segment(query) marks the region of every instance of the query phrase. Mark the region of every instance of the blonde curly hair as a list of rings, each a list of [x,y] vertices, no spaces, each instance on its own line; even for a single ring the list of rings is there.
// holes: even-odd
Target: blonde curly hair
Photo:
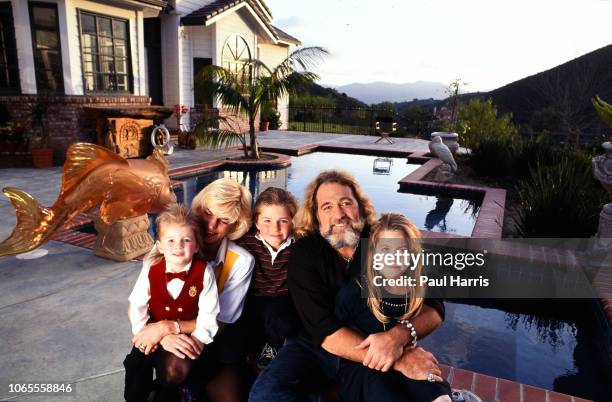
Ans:
[[[376,219],[376,215],[374,207],[368,196],[363,192],[353,176],[344,171],[338,170],[325,170],[320,173],[307,187],[304,193],[304,201],[300,207],[294,219],[295,229],[295,233],[297,237],[302,237],[315,232],[319,229],[319,223],[317,217],[317,207],[316,198],[318,190],[321,185],[328,183],[336,183],[351,188],[353,194],[358,203],[360,216],[363,219],[370,225],[374,223]]]

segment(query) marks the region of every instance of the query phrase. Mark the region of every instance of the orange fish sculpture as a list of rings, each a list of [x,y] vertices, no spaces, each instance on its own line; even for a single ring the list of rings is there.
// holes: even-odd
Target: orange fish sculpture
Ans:
[[[6,188],[2,191],[10,199],[16,211],[17,224],[10,236],[0,244],[0,257],[22,253],[35,249],[49,240],[62,226],[81,213],[99,206],[100,218],[109,225],[119,220],[140,216],[150,212],[161,212],[168,203],[177,202],[168,175],[168,163],[160,149],[154,149],[153,154],[144,160],[127,160],[103,147],[87,143],[77,143],[69,146],[63,173],[61,191],[53,206],[49,208],[42,207],[37,200],[27,193],[16,188]]]

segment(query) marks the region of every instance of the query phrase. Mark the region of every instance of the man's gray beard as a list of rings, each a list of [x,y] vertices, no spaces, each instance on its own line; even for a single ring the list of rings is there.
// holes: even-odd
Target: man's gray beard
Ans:
[[[360,239],[360,235],[363,228],[365,224],[365,220],[361,219],[358,223],[351,223],[349,227],[341,233],[333,233],[333,226],[326,232],[320,231],[321,235],[327,240],[334,249],[339,249],[345,247],[356,247]]]

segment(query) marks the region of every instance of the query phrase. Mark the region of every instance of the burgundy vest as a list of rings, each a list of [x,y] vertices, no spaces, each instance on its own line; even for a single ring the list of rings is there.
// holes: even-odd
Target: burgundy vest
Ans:
[[[166,270],[165,259],[162,260],[151,267],[148,274],[151,296],[149,302],[149,312],[150,318],[149,322],[155,322],[163,320],[192,320],[197,318],[199,296],[203,288],[203,278],[206,265],[201,261],[194,259],[189,270],[180,293],[176,300],[173,300],[167,289],[167,283],[165,273]]]

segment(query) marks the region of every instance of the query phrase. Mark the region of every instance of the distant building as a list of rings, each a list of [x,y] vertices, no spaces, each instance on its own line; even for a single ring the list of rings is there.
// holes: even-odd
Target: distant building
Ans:
[[[196,98],[194,91],[194,76],[204,65],[213,64],[235,69],[248,60],[256,57],[272,67],[289,55],[291,45],[300,45],[298,40],[272,25],[272,14],[263,0],[44,0],[38,1],[12,0],[0,2],[0,103],[6,106],[15,122],[20,122],[29,134],[35,134],[39,128],[31,126],[31,111],[41,94],[51,102],[45,126],[50,133],[56,159],[60,159],[68,145],[76,141],[95,141],[93,121],[84,114],[82,107],[90,104],[188,105],[191,111],[184,120],[187,124],[195,122],[199,104],[212,101]],[[288,99],[279,101],[279,108],[286,128]],[[175,119],[168,119],[169,126]]]

